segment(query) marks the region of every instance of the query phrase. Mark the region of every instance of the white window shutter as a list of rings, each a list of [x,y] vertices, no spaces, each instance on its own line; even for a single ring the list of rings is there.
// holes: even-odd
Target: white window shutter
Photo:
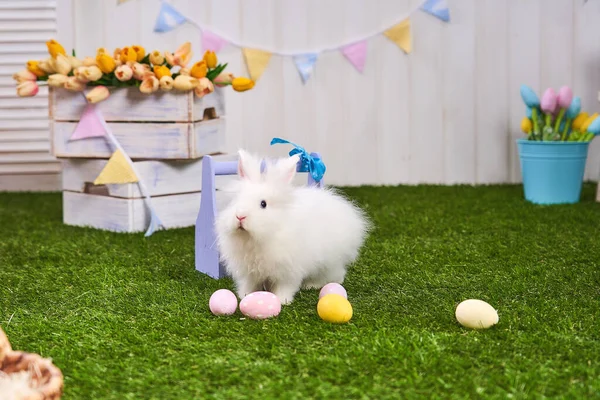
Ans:
[[[60,190],[60,164],[49,152],[50,147],[48,109],[48,89],[43,85],[36,96],[25,98],[16,96],[16,83],[12,78],[13,74],[25,68],[28,60],[42,60],[49,57],[45,42],[53,38],[57,39],[57,0],[0,0],[0,191],[21,190]]]

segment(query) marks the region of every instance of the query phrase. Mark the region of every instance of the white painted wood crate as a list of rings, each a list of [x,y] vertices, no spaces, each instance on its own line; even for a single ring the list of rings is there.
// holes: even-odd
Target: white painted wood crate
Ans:
[[[106,164],[107,160],[75,159],[63,159],[63,222],[68,225],[89,227],[117,232],[141,232],[146,230],[150,221],[150,214],[144,202],[137,183],[117,185],[96,185],[92,183]],[[194,226],[200,204],[202,168],[202,160],[173,161],[159,160],[133,162],[152,199],[152,203],[163,224],[166,229]],[[221,209],[229,199],[227,192],[221,189],[236,176],[217,176],[215,180],[216,188],[217,209]],[[237,159],[237,155],[221,155],[214,158],[221,161],[233,161]]]
[[[221,88],[215,88],[214,92],[201,98],[196,97],[193,92],[157,92],[150,95],[143,94],[136,88],[111,88],[111,96],[97,105],[114,136],[134,163],[140,179],[149,192],[153,206],[165,229],[179,228],[193,226],[197,217],[201,197],[202,157],[209,154],[226,161],[236,160],[236,156],[224,155],[222,151],[225,143],[225,117],[224,94]],[[115,149],[106,137],[93,137],[73,141],[69,140],[87,103],[81,93],[50,88],[49,109],[51,125],[51,153],[62,161],[63,222],[68,225],[131,233],[146,231],[150,222],[150,213],[137,183],[117,185],[93,185],[94,181],[107,163]],[[221,207],[227,196],[220,190],[229,177],[217,178],[217,206]]]
[[[112,132],[128,155],[133,159],[196,159],[208,154],[221,154],[225,143],[225,110],[223,89],[217,87],[214,92],[201,98],[196,97],[193,92],[184,93],[175,91],[153,93],[149,95],[141,93],[138,88],[111,88],[111,96],[97,105]],[[49,107],[52,155],[58,158],[109,158],[114,150],[105,137],[93,137],[81,140],[69,141],[72,134],[87,103],[81,93],[60,89],[50,88]]]

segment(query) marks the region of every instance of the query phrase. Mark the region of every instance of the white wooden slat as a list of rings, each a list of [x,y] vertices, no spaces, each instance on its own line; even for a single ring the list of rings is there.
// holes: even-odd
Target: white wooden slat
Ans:
[[[284,88],[280,81],[282,74],[282,57],[273,55],[264,73],[252,91],[244,93],[241,116],[246,124],[251,124],[257,128],[253,135],[244,134],[245,144],[249,150],[269,155],[278,154],[282,151],[281,147],[269,146],[271,139],[284,133],[284,114],[278,109],[281,105]],[[262,0],[247,0],[241,2],[242,28],[242,41],[246,43],[256,43],[265,46],[273,47],[278,33],[276,26],[276,17],[273,7],[262,7]],[[270,79],[269,76],[275,76],[279,79]],[[254,105],[261,103],[259,109]]]
[[[38,162],[16,163],[6,163],[0,158],[0,175],[7,174],[32,174],[53,173],[57,173],[61,171],[61,164],[58,162]]]
[[[105,35],[105,30],[113,28],[109,26],[109,22],[104,20],[104,5],[107,1],[86,1],[84,6],[81,1],[75,1],[74,6],[73,26],[76,54],[81,58],[87,56],[95,56],[97,48],[104,47],[108,47]],[[151,1],[146,3],[149,8],[155,5],[160,6],[157,2]],[[151,19],[155,19],[157,14]]]
[[[376,116],[376,86],[372,84],[368,85],[361,84],[366,81],[373,81],[379,73],[379,56],[383,38],[371,38],[367,44],[367,59],[363,73],[358,72],[350,63],[346,62],[344,68],[339,70],[345,83],[341,88],[342,104],[345,109],[345,117],[342,125],[343,131],[337,133],[343,156],[342,162],[338,167],[348,185],[357,185],[369,179],[372,174],[377,175],[377,163],[373,163],[369,157],[364,157],[365,154],[373,154],[376,150],[379,133],[377,128],[378,124]],[[378,17],[379,9],[375,3],[365,8],[361,0],[354,0],[343,6],[343,30],[346,37],[350,37],[358,32],[368,31],[379,24]]]
[[[6,31],[0,30],[0,44],[2,52],[8,52],[7,49],[6,43],[18,43],[19,49],[22,49],[22,43],[35,42],[43,44],[35,48],[37,52],[42,45],[44,49],[46,48],[45,43],[57,34],[53,28],[48,30],[24,31]]]
[[[541,85],[540,69],[542,64],[539,51],[531,51],[540,47],[542,37],[541,28],[542,19],[541,11],[545,6],[542,0],[532,0],[525,2],[514,2],[509,9],[509,30],[508,34],[509,58],[508,70],[509,74],[509,121],[508,125],[509,133],[508,139],[510,156],[509,167],[509,182],[521,182],[520,162],[516,143],[517,139],[527,137],[520,129],[520,122],[526,115],[526,107],[520,95],[520,86],[524,84],[528,85],[540,95]]]
[[[23,130],[4,131],[0,131],[0,142],[6,143],[7,142],[23,142],[49,141],[49,132],[46,130],[27,130],[23,129]]]
[[[574,10],[573,21],[574,32],[573,39],[572,60],[574,81],[573,86],[574,94],[581,97],[582,105],[582,111],[587,111],[590,115],[596,112],[600,112],[600,106],[598,102],[598,93],[600,89],[600,68],[598,68],[598,57],[600,53],[600,24],[598,24],[597,17],[600,13],[600,2],[588,1],[584,6],[576,1]],[[596,137],[589,146],[588,157],[584,179],[597,181],[600,177],[600,140]]]
[[[28,151],[26,152],[20,152],[10,153],[0,152],[0,163],[9,164],[36,163],[53,162],[57,159],[45,151],[39,152],[33,151]]]
[[[397,46],[389,40],[384,39],[377,50],[379,57],[379,68],[375,80],[377,105],[375,115],[377,124],[373,128],[378,131],[376,151],[379,175],[378,180],[383,184],[393,185],[410,182],[411,129],[410,128],[410,109],[408,96],[411,78],[410,71],[410,57],[399,50]],[[381,2],[380,7],[380,15],[385,16],[397,15],[410,8],[408,0],[396,2]],[[371,133],[367,133],[368,138]]]
[[[2,141],[2,136],[0,136],[0,158],[2,158],[1,153],[16,152],[14,153],[33,152],[42,152],[49,153],[50,145],[48,140],[34,141],[5,142]]]
[[[54,20],[37,20],[33,21],[19,20],[4,20],[0,25],[0,32],[8,32],[12,33],[17,32],[27,32],[25,33],[42,31],[47,32],[54,32],[58,26]]]
[[[157,33],[153,30],[158,13],[161,6],[160,2],[149,1],[151,2],[134,0],[126,3],[119,6],[119,12],[129,15],[136,13],[140,14],[139,24],[141,45],[149,49],[149,51],[158,50],[162,52],[167,51],[175,51],[177,46],[181,44],[176,41],[175,35],[171,34],[165,34]],[[194,36],[187,39],[191,42],[198,42],[200,39],[200,32],[196,32]],[[198,60],[198,55],[196,54],[195,60]],[[230,12],[229,17],[231,18],[233,14]],[[95,28],[101,30],[102,26]]]
[[[198,15],[197,17],[201,22],[205,17],[208,24],[219,32],[227,33],[231,38],[239,38],[241,30],[240,15],[231,14],[231,10],[238,8],[238,0],[222,0],[217,2],[205,1],[211,10],[204,15]],[[225,90],[225,96],[227,109],[225,113],[239,116],[235,118],[228,119],[226,145],[226,149],[230,152],[236,152],[238,148],[244,144],[244,138],[247,137],[247,129],[244,125],[244,121],[241,117],[241,111],[246,97],[244,94],[240,95],[232,90]],[[226,46],[218,55],[220,59],[228,63],[228,71],[240,76],[247,76],[247,72],[242,53],[239,49],[233,46]],[[201,36],[197,39],[200,43]]]
[[[39,95],[25,99],[17,97],[15,93],[15,98],[7,97],[0,97],[0,109],[8,110],[24,108],[46,109],[47,111],[48,105],[48,98],[44,96]]]
[[[572,58],[566,49],[570,48],[573,42],[573,9],[576,2],[572,1],[560,1],[556,2],[544,2],[543,6],[541,10],[540,25],[541,32],[540,53],[542,67],[540,77],[541,91],[551,86],[558,92],[559,88],[564,85],[570,85],[572,78]],[[577,7],[581,6],[577,1]]]
[[[25,54],[41,54],[46,53],[46,58],[50,56],[47,53],[47,47],[45,42],[33,43],[28,43],[24,41],[18,43],[16,39],[11,40],[7,40],[0,37],[0,54],[7,56]]]
[[[452,23],[443,26],[443,36],[440,45],[443,56],[442,68],[443,94],[442,100],[443,112],[444,161],[445,183],[474,184],[476,180],[475,149],[476,140],[475,121],[475,82],[473,78],[475,74],[475,4],[476,0],[456,0],[451,3]]]
[[[409,93],[411,108],[411,160],[410,164],[411,178],[412,183],[440,183],[444,181],[444,144],[442,118],[442,75],[439,67],[442,63],[442,52],[440,48],[442,41],[442,22],[423,13],[415,13],[412,19],[413,31],[413,52],[410,57],[411,82]]]
[[[17,131],[44,130],[49,131],[49,120],[37,120],[27,121],[26,125],[22,120],[6,119],[8,120],[3,120],[0,124],[0,134],[2,134],[2,131]]]
[[[6,9],[4,10],[0,10],[0,25],[4,21],[11,21],[20,20],[24,21],[41,20],[55,20],[56,13],[54,9]]]
[[[0,108],[0,121],[6,119],[12,118],[21,119],[24,121],[35,120],[47,120],[48,116],[48,111],[49,110],[45,109],[26,107],[27,108],[9,109],[4,109]]]
[[[25,68],[26,64],[29,60],[43,60],[48,58],[49,56],[46,48],[44,51],[27,53],[0,53],[0,64],[8,68],[0,69],[0,73],[5,74],[5,71],[12,72],[14,73],[15,71],[20,69]]]
[[[32,9],[36,10],[43,9],[55,9],[57,5],[55,0],[15,0],[9,1],[5,0],[0,2],[0,14],[5,10],[13,10],[18,9],[23,10]]]
[[[105,40],[103,46],[108,48],[111,53],[116,48],[120,48],[133,45],[141,45],[140,40],[141,35],[139,22],[140,18],[139,13],[137,13],[137,6],[136,2],[126,3],[119,6],[116,1],[102,2],[104,9],[104,21],[110,21],[110,29],[105,29]],[[151,51],[150,48],[145,50]],[[134,12],[130,12],[133,8]]]
[[[0,191],[20,192],[24,191],[43,192],[53,192],[60,191],[61,179],[61,174],[54,171],[47,173],[23,173],[11,175],[0,175]]]
[[[476,71],[475,77],[476,87],[476,162],[476,183],[500,183],[508,181],[508,162],[509,158],[507,134],[509,130],[508,123],[508,75],[506,67],[507,63],[507,16],[508,2],[493,0],[477,0],[476,5]],[[489,21],[496,21],[493,25]]]

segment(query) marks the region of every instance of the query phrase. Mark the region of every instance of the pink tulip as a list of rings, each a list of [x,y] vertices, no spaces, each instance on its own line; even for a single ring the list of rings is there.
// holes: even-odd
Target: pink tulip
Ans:
[[[553,88],[548,88],[544,93],[541,100],[541,109],[547,114],[553,114],[557,107],[557,97],[556,93]]]
[[[36,82],[32,81],[23,81],[17,85],[17,95],[21,97],[29,97],[34,96],[38,93],[39,89],[39,88]]]
[[[13,79],[18,82],[16,83],[21,83],[27,81],[35,81],[37,80],[37,76],[30,71],[26,69],[23,70],[18,72],[14,74],[13,75]]]
[[[572,89],[567,86],[562,86],[559,91],[557,100],[558,104],[558,107],[565,109],[569,108],[571,104],[573,97]]]

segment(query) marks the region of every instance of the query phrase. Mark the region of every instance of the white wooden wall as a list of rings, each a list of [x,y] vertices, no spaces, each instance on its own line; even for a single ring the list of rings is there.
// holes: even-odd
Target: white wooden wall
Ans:
[[[275,56],[254,90],[241,94],[230,91],[227,97],[228,145],[230,152],[241,146],[266,154],[284,154],[289,148],[282,145],[269,148],[269,140],[275,136],[283,137],[322,153],[328,167],[327,182],[336,184],[461,183],[518,182],[520,177],[515,141],[520,136],[519,123],[525,111],[518,92],[521,83],[529,84],[539,92],[549,86],[571,85],[589,113],[600,109],[597,97],[600,84],[600,0],[520,0],[448,0],[452,21],[447,24],[423,12],[415,12],[412,17],[414,52],[408,56],[382,35],[370,39],[365,72],[361,75],[337,52],[323,54],[318,61],[312,78],[304,86],[290,57]],[[390,24],[421,1],[416,0],[173,0],[172,4],[191,18],[248,45],[290,51],[341,43]],[[74,45],[79,55],[94,54],[98,47],[114,48],[139,43],[149,49],[172,49],[188,39],[192,42],[196,61],[200,56],[200,32],[193,25],[185,25],[172,32],[157,35],[152,29],[160,4],[159,0],[131,0],[118,7],[115,0],[57,0],[73,10]],[[240,49],[228,46],[220,55],[233,73],[247,74]],[[597,180],[600,169],[600,142],[598,138],[591,148],[586,178]]]
[[[65,19],[65,13],[57,10],[57,0],[0,0],[0,191],[27,190],[56,190],[60,184],[60,165],[49,153],[48,92],[46,87],[42,87],[35,98],[17,98],[15,83],[12,78],[13,73],[24,69],[27,60],[34,60],[47,57],[46,41],[51,37],[68,39],[71,33],[65,34],[64,28],[68,28],[72,20],[70,12]]]

